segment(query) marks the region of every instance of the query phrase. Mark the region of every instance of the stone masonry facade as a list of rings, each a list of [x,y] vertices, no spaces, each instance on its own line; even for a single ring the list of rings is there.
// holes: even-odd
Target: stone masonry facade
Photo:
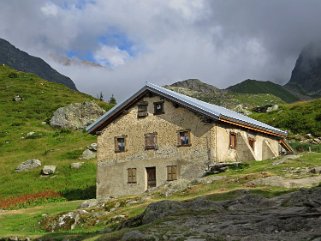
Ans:
[[[276,157],[279,153],[279,138],[227,124],[218,121],[214,122],[195,112],[180,106],[160,96],[154,95],[145,95],[103,129],[98,137],[98,144],[97,157],[98,161],[97,178],[97,198],[104,198],[110,196],[132,195],[142,193],[150,187],[162,185],[166,182],[182,178],[190,180],[201,176],[209,164],[216,162],[242,161],[261,160]],[[139,103],[144,103],[146,110],[144,116],[139,117]],[[155,115],[156,104],[160,102],[163,113]],[[183,134],[187,139],[186,143],[181,146]],[[152,142],[152,149],[148,145]]]

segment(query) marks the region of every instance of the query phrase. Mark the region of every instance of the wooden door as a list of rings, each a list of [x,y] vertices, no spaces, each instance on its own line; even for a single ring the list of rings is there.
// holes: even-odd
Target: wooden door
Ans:
[[[147,188],[157,187],[156,186],[156,167],[148,167],[147,169],[146,167],[147,177]]]

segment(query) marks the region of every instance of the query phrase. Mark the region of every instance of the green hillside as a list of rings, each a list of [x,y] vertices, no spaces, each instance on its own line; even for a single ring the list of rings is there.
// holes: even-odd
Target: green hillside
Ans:
[[[222,90],[196,79],[190,79],[183,81],[177,82],[169,86],[164,86],[167,88],[180,93],[202,100],[206,102],[223,106],[227,108],[234,109],[237,105],[241,105],[246,108],[251,109],[258,106],[272,105],[277,104],[282,104],[286,102],[278,96],[268,92],[255,92],[251,93],[241,92],[234,92],[230,90]]]
[[[298,98],[283,87],[282,86],[269,81],[260,81],[248,79],[244,81],[233,86],[228,87],[227,90],[231,91],[235,93],[252,94],[267,93],[278,97],[284,101],[288,103],[291,103],[299,100]]]
[[[274,126],[285,130],[289,130],[290,134],[305,134],[310,133],[317,137],[321,136],[321,99],[317,99],[312,101],[304,101],[291,104],[281,105],[278,111],[273,112],[269,113],[256,113],[251,115],[251,117]]]
[[[96,137],[87,134],[81,131],[70,131],[55,129],[44,123],[48,121],[51,117],[53,112],[58,108],[73,103],[88,101],[94,101],[107,110],[111,107],[107,103],[101,102],[90,96],[70,89],[63,85],[46,81],[33,74],[21,72],[17,71],[1,64],[0,69],[0,181],[1,185],[0,194],[0,203],[11,198],[18,197],[28,199],[22,195],[31,194],[44,193],[41,195],[57,198],[74,199],[73,194],[77,191],[77,198],[81,198],[81,195],[86,194],[93,195],[95,188],[95,175],[96,169],[95,160],[87,161],[81,170],[71,170],[69,166],[71,162],[77,162],[79,156],[89,143],[96,142]],[[40,168],[26,172],[16,173],[15,169],[18,165],[29,159],[39,159],[43,165],[52,164],[57,166],[57,174],[52,178],[40,177]],[[19,102],[13,101],[13,96],[20,95],[24,100]],[[37,134],[32,138],[26,138],[26,134],[30,132],[34,132]]]

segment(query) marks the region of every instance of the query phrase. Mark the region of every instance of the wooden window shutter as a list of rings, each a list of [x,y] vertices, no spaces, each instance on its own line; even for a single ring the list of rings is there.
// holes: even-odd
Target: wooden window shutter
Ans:
[[[237,138],[236,133],[232,132],[230,132],[230,148],[235,149],[237,145]]]
[[[147,133],[149,134],[145,134],[145,149],[148,150],[153,149],[157,149],[157,133]]]
[[[128,183],[134,183],[138,182],[136,180],[136,168],[128,168]]]
[[[175,165],[173,166],[172,167],[172,180],[177,180],[177,166]]]
[[[248,139],[249,144],[252,149],[253,151],[255,147],[255,139],[250,137]]]
[[[144,102],[139,102],[138,105],[138,111],[137,116],[138,118],[142,118],[148,116],[148,112],[147,110],[148,106],[148,102],[146,101],[142,101]]]
[[[167,166],[167,180],[170,181],[177,180],[177,166],[175,165],[170,165],[172,166]]]

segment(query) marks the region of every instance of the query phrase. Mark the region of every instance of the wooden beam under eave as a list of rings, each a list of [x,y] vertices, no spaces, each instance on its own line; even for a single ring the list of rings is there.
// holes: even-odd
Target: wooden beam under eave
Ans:
[[[220,118],[219,120],[226,123],[242,127],[243,128],[249,129],[252,130],[263,133],[270,135],[279,137],[283,138],[286,136],[284,135],[275,133],[271,131],[265,130],[264,130],[250,126],[241,124],[237,122],[235,122],[225,119],[221,117]]]

